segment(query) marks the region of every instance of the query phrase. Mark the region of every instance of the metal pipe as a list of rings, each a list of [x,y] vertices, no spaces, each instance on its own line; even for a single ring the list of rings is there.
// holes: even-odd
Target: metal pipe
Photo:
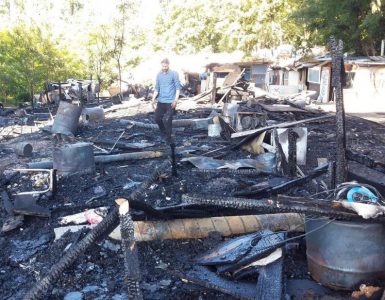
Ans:
[[[159,151],[145,151],[141,152],[125,153],[120,154],[100,156],[95,156],[95,163],[107,163],[119,161],[132,160],[155,158],[163,157],[167,154],[166,153]],[[53,168],[53,162],[50,160],[46,160],[44,161],[28,163],[28,167],[30,168],[37,169],[46,169]]]
[[[159,151],[142,151],[144,152],[125,153],[113,155],[97,156],[95,158],[95,162],[100,163],[107,163],[119,161],[143,159],[154,158],[162,157],[166,155],[166,153]]]
[[[198,119],[181,119],[173,120],[172,122],[172,126],[173,128],[180,127],[190,127],[202,129],[206,129],[208,126],[210,118],[202,118]],[[158,129],[158,125],[157,124],[138,122],[139,121],[127,120],[123,119],[119,121],[122,125],[126,125],[131,124],[139,128],[152,129]]]
[[[284,213],[280,214],[253,215],[239,216],[231,216],[204,218],[182,219],[163,221],[134,221],[135,240],[139,242],[157,240],[195,239],[208,237],[210,232],[219,232],[223,237],[254,232],[263,229],[268,229],[274,231],[282,230],[289,231],[294,230],[300,232],[304,232],[304,218],[301,214],[293,213]],[[117,240],[121,240],[121,233],[117,227],[110,235],[110,237]]]

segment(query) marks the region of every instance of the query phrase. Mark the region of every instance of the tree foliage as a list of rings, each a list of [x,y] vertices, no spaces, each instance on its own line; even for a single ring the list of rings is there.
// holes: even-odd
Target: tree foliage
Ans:
[[[312,1],[304,0],[253,0],[219,1],[187,0],[182,2],[174,1],[163,5],[163,16],[158,18],[155,30],[159,38],[157,46],[166,50],[173,50],[180,53],[186,52],[191,53],[207,49],[216,52],[224,51],[243,50],[247,56],[254,50],[261,48],[273,48],[283,44],[290,44],[303,48],[319,45],[325,45],[332,34],[345,42],[346,50],[359,54],[374,55],[378,53],[383,35],[378,33],[385,33],[385,0],[316,0]]]
[[[295,14],[298,24],[305,24],[307,29],[310,33],[308,41],[311,45],[326,44],[329,37],[332,35],[344,41],[345,50],[353,52],[357,54],[374,55],[378,55],[381,41],[384,37],[381,33],[385,33],[385,1],[381,0],[319,0],[309,1],[303,0],[300,8]]]
[[[81,61],[70,55],[68,51],[58,47],[53,43],[49,37],[44,36],[41,30],[37,27],[32,27],[28,29],[22,25],[0,33],[0,96],[2,100],[6,102],[15,100],[20,101],[27,101],[31,99],[35,91],[42,90],[47,79],[51,81],[65,80],[70,76],[82,76],[84,67]]]
[[[186,52],[191,53],[206,49],[215,52],[241,50],[248,54],[258,48],[275,47],[283,43],[290,43],[297,42],[302,35],[300,27],[295,26],[291,14],[297,6],[297,1],[291,0],[287,1],[281,0],[253,0],[231,1],[219,1],[187,0],[182,3],[176,2],[168,6],[163,17],[158,18],[155,30],[159,37],[159,45],[163,45],[177,52]]]
[[[231,28],[230,23],[234,21],[237,16],[233,14],[237,5],[228,0],[218,1],[192,0],[187,0],[182,3],[178,2],[172,3],[164,7],[164,14],[158,16],[155,28],[155,32],[158,38],[155,48],[180,53],[194,53],[202,50],[206,50],[215,52],[236,50],[237,45],[236,41],[237,37],[230,35],[236,32],[236,28]]]

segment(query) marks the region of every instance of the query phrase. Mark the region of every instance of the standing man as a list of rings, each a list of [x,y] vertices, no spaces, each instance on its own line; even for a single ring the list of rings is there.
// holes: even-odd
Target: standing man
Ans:
[[[155,113],[155,120],[159,127],[162,136],[166,141],[169,145],[174,144],[171,136],[172,132],[172,124],[173,114],[175,109],[177,105],[177,101],[179,97],[181,86],[179,78],[178,73],[169,69],[169,60],[166,58],[161,61],[161,72],[157,73],[155,89],[153,97],[152,102],[153,107],[155,108],[156,99],[158,96],[158,102],[156,106]]]

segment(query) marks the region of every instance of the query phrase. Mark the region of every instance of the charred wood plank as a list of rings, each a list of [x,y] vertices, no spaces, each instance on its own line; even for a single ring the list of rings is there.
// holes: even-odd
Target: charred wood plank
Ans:
[[[342,207],[341,203],[337,201],[291,197],[283,196],[280,195],[277,200],[269,199],[248,199],[229,197],[223,197],[192,194],[186,194],[182,196],[182,200],[184,203],[184,207],[195,206],[225,208],[230,208],[240,210],[239,216],[242,210],[245,215],[248,211],[251,213],[278,213],[293,212],[312,215],[324,216],[347,220],[363,220],[360,216]],[[376,222],[385,222],[385,217],[382,216],[375,219]]]
[[[372,169],[356,162],[350,161],[348,167],[348,175],[350,180],[356,180],[359,182],[366,183],[371,185],[378,189],[380,193],[385,194],[385,174],[374,169]]]
[[[292,177],[294,177],[296,173],[297,159],[297,153],[296,151],[298,134],[291,128],[288,131],[288,168],[289,170],[288,175]]]
[[[385,163],[380,162],[373,159],[368,156],[363,154],[357,153],[349,149],[346,150],[347,159],[357,162],[366,166],[366,167],[373,168],[380,167],[385,168]]]
[[[257,190],[247,190],[235,192],[233,196],[249,196],[262,197],[269,196],[285,192],[294,187],[297,187],[307,183],[313,179],[322,175],[328,172],[328,165],[324,165],[313,170],[307,175],[287,182],[277,185],[278,186],[269,187]]]
[[[301,124],[306,123],[315,122],[326,119],[332,117],[332,115],[325,115],[318,117],[310,118],[302,120],[287,122],[282,123],[268,126],[250,130],[239,132],[232,134],[231,138],[235,138],[248,136],[247,137],[247,139],[250,140],[257,135],[264,131],[265,131],[277,128],[283,128],[292,127]]]
[[[256,294],[257,288],[255,283],[245,282],[237,282],[222,277],[211,271],[207,267],[199,266],[194,266],[193,269],[186,274],[182,274],[179,272],[175,272],[177,276],[183,279],[206,288],[218,291],[238,298],[239,299],[258,299]]]
[[[334,94],[336,106],[336,130],[337,136],[336,154],[337,158],[336,167],[336,183],[338,184],[346,182],[347,177],[346,148],[346,139],[345,116],[342,87],[342,77],[344,72],[343,49],[343,42],[340,40],[337,41],[334,37],[331,37],[330,41],[332,60],[332,85],[334,90]]]
[[[240,175],[250,175],[254,176],[263,175],[272,175],[273,173],[265,171],[254,169],[199,169],[195,168],[190,170],[194,173],[212,174],[223,175],[229,174]]]
[[[137,300],[143,299],[139,284],[141,277],[136,242],[134,236],[134,225],[133,221],[129,212],[129,202],[125,199],[121,198],[116,200],[119,205],[120,230],[121,232],[121,242],[124,254],[125,280],[127,285],[128,293],[128,299]]]
[[[283,299],[283,258],[280,258],[279,260],[259,269],[259,273],[257,285],[257,299],[264,300],[278,300]]]
[[[275,233],[266,230],[262,232],[262,237],[256,241],[255,246],[243,257],[236,262],[229,264],[225,264],[221,266],[218,266],[218,272],[222,274],[228,272],[232,272],[240,269],[248,265],[253,262],[258,260],[268,255],[278,248],[282,246],[284,242],[284,233]]]

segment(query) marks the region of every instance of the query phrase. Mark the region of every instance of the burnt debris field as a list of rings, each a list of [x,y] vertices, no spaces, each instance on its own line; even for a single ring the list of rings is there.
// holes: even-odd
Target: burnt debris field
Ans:
[[[385,190],[384,125],[347,115],[345,125],[346,145],[341,145],[335,114],[327,114],[292,99],[281,101],[267,96],[257,97],[245,89],[240,90],[234,85],[224,101],[212,102],[208,93],[180,100],[173,124],[176,148],[172,148],[163,141],[153,120],[151,102],[143,98],[128,98],[117,105],[106,99],[80,105],[63,101],[56,105],[32,109],[3,110],[1,133],[1,199],[0,222],[2,226],[0,268],[0,299],[299,299],[380,299],[383,291],[384,264],[383,253],[383,213],[381,194]],[[338,185],[339,147],[344,147],[348,181]],[[361,208],[358,204],[371,206],[376,212]]]

